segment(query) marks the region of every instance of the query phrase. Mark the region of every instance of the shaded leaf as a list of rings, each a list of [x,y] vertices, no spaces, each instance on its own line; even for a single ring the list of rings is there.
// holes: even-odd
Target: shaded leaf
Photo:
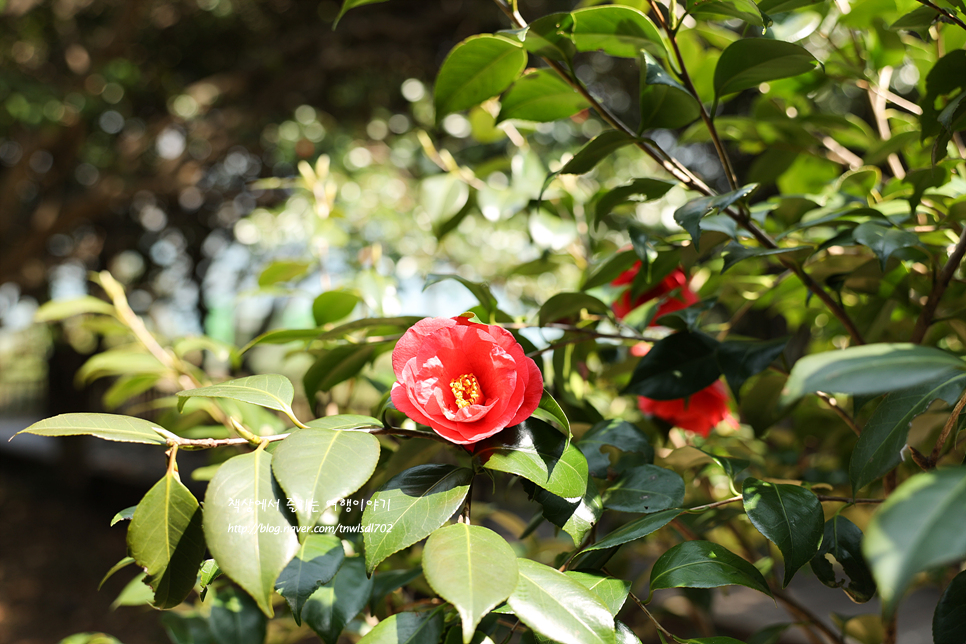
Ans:
[[[533,20],[529,25],[523,44],[525,49],[536,55],[562,61],[569,61],[577,51],[568,34],[572,30],[573,18],[570,13],[553,13]]]
[[[609,509],[627,512],[644,513],[651,513],[680,506],[683,502],[685,490],[683,478],[674,471],[653,465],[642,465],[625,471],[609,488],[604,497],[604,506]]]
[[[817,62],[810,52],[798,45],[787,42],[762,38],[746,38],[735,41],[725,48],[717,62],[714,74],[714,84],[715,96],[720,97],[746,89],[756,87],[761,83],[799,75],[813,70]]]
[[[701,231],[701,219],[714,212],[723,212],[736,202],[750,194],[757,188],[759,184],[749,184],[736,190],[719,195],[700,197],[691,200],[676,210],[674,214],[674,220],[691,235],[692,239],[696,245],[699,243]]]
[[[468,109],[500,93],[513,83],[526,65],[527,55],[520,42],[488,34],[481,34],[466,39],[454,47],[442,64],[436,79],[434,95],[437,120],[452,112]]]
[[[492,314],[497,310],[498,304],[489,287],[486,283],[481,283],[473,282],[455,274],[446,275],[434,274],[429,274],[424,283],[424,290],[437,283],[446,280],[456,280],[464,286],[476,297],[480,304],[488,313]]]
[[[564,292],[553,295],[542,305],[539,311],[539,325],[545,326],[552,322],[564,319],[579,319],[579,313],[585,309],[590,313],[606,316],[610,316],[610,307],[597,298],[586,293],[575,292],[569,293]]]
[[[310,596],[302,609],[302,620],[312,628],[326,644],[336,644],[344,628],[365,606],[368,601],[373,581],[366,576],[366,570],[363,557],[354,557],[345,560],[333,580],[323,585]]]
[[[966,571],[962,571],[955,576],[945,589],[934,612],[932,626],[933,640],[934,644],[961,644],[966,641]]]
[[[650,580],[651,592],[658,589],[687,587],[694,588],[711,588],[729,585],[741,585],[772,595],[763,576],[753,565],[720,545],[711,542],[698,540],[684,542],[673,547],[660,556],[652,568]]]
[[[654,451],[643,431],[626,421],[618,419],[612,419],[598,423],[585,433],[576,444],[587,459],[590,474],[600,478],[606,477],[610,461],[608,455],[601,450],[603,446],[608,445],[616,447],[622,451],[642,454],[646,462],[653,462]]]
[[[751,341],[731,340],[720,343],[715,354],[718,365],[736,399],[740,399],[739,393],[742,386],[748,379],[768,368],[783,352],[788,342],[788,338],[766,341]]]
[[[342,564],[345,556],[344,549],[340,539],[333,534],[318,534],[312,533],[307,536],[293,558],[283,570],[276,581],[275,588],[287,601],[291,609],[296,624],[300,625],[302,610],[307,600],[319,587],[332,579]]]
[[[333,24],[333,30],[337,25],[338,23],[347,11],[353,8],[370,4],[385,2],[386,0],[345,0]]]
[[[635,142],[634,139],[617,130],[609,130],[602,133],[585,144],[564,166],[558,174],[583,174],[589,172],[602,160],[608,157],[617,150]]]
[[[842,567],[849,580],[848,586],[843,588],[852,600],[858,603],[866,602],[874,595],[876,588],[872,575],[861,553],[862,533],[853,523],[843,516],[837,515],[825,523],[822,545],[811,562],[812,569],[818,579],[827,586],[837,588],[845,586],[845,580],[837,580],[833,566],[826,556],[831,555]]]
[[[571,436],[571,429],[570,422],[560,406],[550,393],[545,389],[542,396],[534,415],[543,416],[545,420],[553,420],[562,428],[568,437],[568,441]]]
[[[628,523],[609,533],[606,537],[584,549],[582,552],[607,549],[618,546],[640,539],[649,535],[663,527],[682,513],[683,509],[674,508],[656,512],[645,516]]]
[[[650,350],[638,363],[623,393],[640,395],[657,400],[670,400],[684,398],[709,386],[717,380],[721,374],[715,356],[718,346],[715,340],[701,333],[679,332],[671,335],[654,344]]]
[[[443,614],[437,610],[427,614],[420,614],[407,612],[394,614],[380,622],[360,640],[358,644],[437,644],[441,639],[444,627]]]
[[[259,607],[249,596],[231,587],[219,590],[212,603],[211,612],[208,619],[208,623],[211,634],[219,644],[263,644],[267,630],[267,621]]]
[[[879,260],[881,270],[885,271],[887,261],[893,253],[900,249],[919,245],[919,239],[914,233],[898,229],[876,222],[866,222],[856,227],[852,232],[853,239],[860,244],[869,248],[873,251]]]
[[[572,39],[578,51],[602,51],[612,56],[637,59],[640,51],[644,50],[659,58],[667,58],[667,52],[662,38],[656,27],[646,15],[639,10],[626,6],[610,5],[582,9],[572,12],[573,23]]]
[[[665,181],[647,178],[636,179],[629,183],[610,190],[597,199],[595,206],[595,224],[599,224],[601,219],[607,215],[615,208],[625,203],[641,203],[659,198],[666,194],[675,184]],[[592,288],[585,284],[584,288]]]
[[[328,392],[336,385],[357,375],[376,354],[377,346],[373,344],[348,344],[339,346],[324,352],[306,372],[303,381],[306,397],[311,401],[315,400],[316,395],[319,391]]]
[[[590,103],[554,71],[548,69],[534,71],[519,78],[501,98],[501,108],[496,120],[499,122],[510,119],[517,119],[538,122],[548,122],[569,117],[588,107]]]

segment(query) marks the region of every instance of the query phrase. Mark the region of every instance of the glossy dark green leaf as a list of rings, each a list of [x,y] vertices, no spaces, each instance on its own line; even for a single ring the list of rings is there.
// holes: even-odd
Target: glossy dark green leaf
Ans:
[[[287,377],[277,374],[266,374],[231,380],[215,385],[178,392],[178,409],[182,410],[187,399],[194,397],[223,398],[240,401],[291,414],[291,404],[294,398],[294,388],[291,382]]]
[[[335,386],[357,375],[375,356],[377,347],[373,344],[348,344],[338,346],[323,353],[306,372],[303,378],[303,383],[306,396],[310,401],[315,400],[317,392],[328,392]]]
[[[208,622],[209,628],[214,639],[219,644],[263,644],[267,630],[267,620],[257,604],[247,595],[230,586],[219,591],[213,600]]]
[[[111,304],[92,296],[82,296],[82,297],[64,300],[52,300],[39,307],[34,315],[34,321],[39,323],[59,321],[77,315],[91,313],[111,315],[115,315],[115,309]]]
[[[614,578],[604,574],[569,570],[564,573],[572,579],[594,593],[608,609],[613,616],[617,615],[623,606],[629,594],[631,585],[629,581]]]
[[[945,589],[934,612],[932,626],[933,640],[934,644],[963,644],[966,640],[966,571],[962,571],[955,576]]]
[[[420,614],[407,612],[394,614],[383,620],[360,640],[358,644],[437,644],[441,639],[444,627],[443,614],[437,610],[429,614]]]
[[[587,278],[581,288],[585,290],[604,285],[609,283],[631,268],[638,259],[636,255],[633,251],[624,251],[611,256],[592,273]]]
[[[541,488],[536,488],[534,498],[543,508],[543,517],[555,526],[559,527],[572,538],[575,546],[582,543],[587,534],[600,518],[603,511],[603,502],[596,485],[592,480],[588,480],[587,489],[583,497],[577,500],[567,499],[552,494]]]
[[[761,573],[750,563],[718,544],[706,541],[697,540],[684,542],[673,547],[660,556],[652,568],[650,580],[650,592],[659,589],[687,587],[694,588],[711,588],[729,585],[742,585],[767,594],[771,595],[768,585]]]
[[[536,55],[560,61],[570,61],[577,51],[568,35],[573,25],[573,19],[571,13],[553,13],[533,20],[530,24],[524,40],[524,48]]]
[[[389,556],[423,539],[445,523],[459,509],[466,497],[473,474],[470,469],[435,464],[418,466],[407,470],[389,480],[382,488],[373,495],[363,514],[362,525],[369,530],[363,533],[367,571],[371,573],[379,563]]]
[[[866,222],[856,227],[852,232],[853,239],[860,244],[867,247],[873,251],[879,260],[881,269],[885,271],[886,264],[891,255],[898,250],[919,245],[919,239],[914,233],[894,228],[878,222]]]
[[[837,515],[825,523],[822,544],[816,555],[811,562],[812,569],[818,579],[827,586],[834,588],[842,588],[852,600],[858,603],[866,602],[874,595],[876,588],[872,574],[861,553],[862,531],[844,516]],[[838,580],[829,557],[830,554],[841,566],[848,578],[849,584],[845,587],[845,580]]]
[[[338,23],[347,11],[356,7],[388,1],[386,0],[345,0],[333,24],[333,30],[338,24]]]
[[[516,588],[507,601],[509,605],[520,620],[538,634],[561,644],[616,644],[614,620],[609,610],[598,597],[582,585],[554,569],[527,559],[519,559],[519,578]]]
[[[818,3],[822,0],[763,0],[757,4],[760,11],[771,15],[791,11],[798,8]]]
[[[568,441],[571,436],[571,428],[569,420],[559,404],[547,390],[544,390],[540,401],[534,415],[540,417],[544,420],[551,420],[557,423],[568,437]]]
[[[326,644],[336,644],[345,627],[365,606],[368,601],[373,581],[367,577],[363,557],[353,557],[346,560],[331,581],[323,585],[308,598],[302,610],[302,620],[312,628]]]
[[[429,274],[424,283],[424,290],[432,285],[445,280],[453,280],[457,281],[469,290],[477,299],[482,307],[488,312],[492,314],[497,310],[498,304],[489,287],[486,283],[480,282],[474,282],[455,274],[446,275],[434,274]]]
[[[274,614],[271,601],[276,579],[299,549],[299,542],[284,512],[285,502],[283,490],[273,480],[271,468],[271,454],[260,449],[253,452],[231,458],[221,466],[208,486],[205,498],[203,523],[205,538],[210,551],[221,570],[254,598],[263,612],[270,616]]]
[[[104,583],[115,574],[115,573],[131,564],[135,563],[135,560],[131,557],[124,557],[108,570],[102,578],[98,585],[97,589],[100,590]]]
[[[750,378],[768,368],[783,352],[789,340],[784,339],[765,341],[753,341],[731,340],[720,343],[717,348],[716,359],[722,373],[725,377],[734,396],[738,401],[741,387]]]
[[[159,617],[159,621],[164,628],[166,633],[173,644],[215,644],[211,634],[207,619],[196,615],[185,616],[171,611],[162,613]],[[107,644],[105,641],[97,644]]]
[[[466,39],[454,47],[442,64],[436,79],[434,96],[437,120],[452,112],[468,109],[502,92],[516,80],[526,64],[527,53],[519,42],[488,34],[480,34]]]
[[[499,122],[510,119],[517,119],[538,122],[548,122],[569,117],[590,106],[589,102],[554,71],[548,68],[531,72],[519,78],[501,98],[501,108],[496,120]]]
[[[380,605],[384,599],[396,590],[403,587],[419,578],[422,574],[422,567],[417,567],[413,569],[392,570],[376,573],[373,577],[373,583],[372,592],[370,598],[370,607],[375,607]]]
[[[513,550],[500,535],[484,527],[457,523],[436,530],[428,539],[423,550],[422,564],[426,580],[437,593],[456,608],[462,623],[463,643],[469,644],[481,619],[492,609],[506,600],[516,587],[518,574],[516,556]]]
[[[746,38],[735,41],[725,48],[717,62],[714,75],[714,88],[716,97],[720,97],[746,89],[756,87],[761,83],[799,75],[813,70],[817,63],[812,54],[802,47],[793,43],[763,38]]]
[[[202,527],[202,513],[198,502],[174,472],[169,472],[149,490],[139,503],[133,515],[127,533],[128,552],[146,572],[145,581],[154,591],[154,605],[162,609],[173,608],[186,599],[193,589],[205,551],[205,542]]]
[[[300,625],[302,610],[309,597],[322,585],[329,582],[333,578],[343,562],[345,553],[340,539],[332,534],[313,534],[306,537],[295,555],[279,576],[275,585],[276,590],[285,598],[289,605],[296,623]]]
[[[685,489],[682,477],[674,471],[653,465],[642,465],[625,471],[610,487],[604,497],[604,505],[607,509],[638,513],[651,513],[680,506],[683,502]]]
[[[475,454],[487,469],[519,475],[553,494],[564,498],[575,499],[585,494],[588,477],[587,462],[580,450],[551,426],[535,418],[531,418],[521,424],[507,428],[495,435],[476,444]]]
[[[321,326],[338,321],[350,315],[356,306],[361,300],[356,294],[345,291],[328,291],[317,296],[313,302],[312,311],[316,325]]]
[[[640,639],[635,634],[632,629],[619,620],[615,620],[616,632],[616,644],[642,644]]]
[[[960,466],[917,474],[900,485],[874,515],[866,530],[862,551],[872,570],[883,605],[884,614],[889,618],[917,573],[945,564],[962,560],[966,555],[966,514],[962,510],[966,505],[966,467]]]
[[[796,400],[806,394],[818,391],[830,393],[875,394],[912,388],[942,378],[951,376],[953,371],[964,371],[966,363],[949,353],[935,348],[905,343],[877,343],[809,355],[796,362],[786,383],[782,396],[786,403]]]
[[[750,460],[724,456],[702,449],[698,450],[712,458],[722,469],[728,477],[734,481],[737,475],[746,469],[750,464]]]
[[[634,180],[627,184],[612,189],[597,199],[595,209],[595,220],[598,224],[601,219],[611,212],[616,207],[625,203],[641,203],[659,198],[665,195],[675,184],[657,179],[643,178]]]
[[[271,262],[260,274],[258,280],[259,287],[266,287],[290,281],[303,276],[308,272],[312,265],[312,263],[304,261],[282,260]]]
[[[642,132],[658,128],[677,129],[692,123],[700,117],[700,108],[693,96],[687,92],[668,85],[646,85],[641,88],[640,97],[640,122],[638,131]]]
[[[778,547],[784,557],[784,572],[783,587],[787,586],[796,572],[813,558],[818,551],[823,535],[824,516],[821,504],[813,492],[800,486],[787,484],[776,484],[749,477],[744,480],[742,491],[744,507],[748,517],[754,527]]]
[[[16,434],[27,433],[43,436],[63,436],[88,435],[111,441],[164,445],[166,441],[156,430],[157,424],[143,419],[120,415],[93,413],[70,413],[56,416],[35,423]]]
[[[624,452],[635,452],[641,454],[647,462],[653,462],[654,450],[643,431],[626,421],[614,419],[598,423],[585,433],[575,444],[587,458],[590,475],[605,479],[610,462],[609,456],[600,449],[606,445],[615,447]]]
[[[610,308],[599,299],[586,293],[575,292],[569,293],[564,292],[553,295],[541,306],[539,313],[539,325],[545,326],[552,322],[570,319],[579,320],[580,311],[586,309],[588,313],[606,316],[610,315]]]
[[[738,263],[746,259],[775,256],[798,252],[799,251],[812,250],[811,246],[801,246],[771,249],[758,247],[756,248],[744,246],[736,241],[732,241],[724,248],[723,253],[724,264],[722,268],[722,274]]]
[[[699,243],[701,232],[701,220],[710,214],[724,211],[736,202],[750,194],[757,188],[759,184],[749,184],[738,189],[721,195],[700,197],[691,200],[676,210],[674,214],[675,221],[690,234],[695,244]]]
[[[717,380],[721,374],[715,356],[718,344],[715,340],[701,333],[679,332],[671,335],[654,344],[650,350],[638,363],[624,392],[661,400],[670,400],[684,398],[709,386]]]
[[[640,539],[649,535],[663,527],[680,515],[685,510],[675,508],[656,512],[626,524],[609,533],[606,537],[584,549],[584,551],[604,550]]]
[[[273,453],[272,466],[273,474],[292,504],[300,525],[313,526],[327,507],[339,499],[345,498],[359,489],[371,476],[379,459],[380,447],[376,437],[364,431],[340,431],[316,428],[309,428],[296,431],[281,442]]]
[[[865,424],[853,451],[849,466],[849,478],[855,493],[873,481],[885,475],[902,461],[902,451],[906,445],[911,424],[914,418],[925,412],[934,400],[943,399],[951,405],[955,404],[966,385],[966,373],[952,372],[943,377],[905,390],[889,393],[878,406]]]
[[[645,14],[634,8],[616,5],[608,5],[576,10],[572,14],[574,21],[572,35],[573,41],[578,51],[602,51],[612,56],[637,59],[642,49],[659,58],[667,58],[667,53],[663,39],[656,27]]]
[[[910,184],[913,188],[913,194],[909,198],[911,212],[915,214],[923,196],[928,189],[943,186],[949,179],[949,172],[944,166],[935,166],[931,168],[914,170],[908,173],[903,180],[904,183]],[[903,244],[906,246],[911,246],[918,242],[918,238],[914,242]],[[911,232],[906,234],[915,237]]]
[[[584,145],[564,166],[558,173],[563,174],[583,174],[589,172],[602,160],[621,148],[634,143],[635,139],[617,130],[609,130],[602,133]]]

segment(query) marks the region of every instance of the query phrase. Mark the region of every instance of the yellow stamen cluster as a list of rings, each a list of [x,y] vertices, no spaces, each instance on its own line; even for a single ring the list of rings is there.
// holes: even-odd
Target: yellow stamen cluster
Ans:
[[[483,397],[481,389],[476,377],[472,374],[464,374],[452,380],[450,384],[451,389],[454,395],[457,407],[461,409],[469,405],[477,404],[481,402]]]

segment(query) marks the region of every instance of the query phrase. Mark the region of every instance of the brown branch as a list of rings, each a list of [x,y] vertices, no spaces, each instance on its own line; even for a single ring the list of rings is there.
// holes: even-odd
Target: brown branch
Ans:
[[[661,633],[671,641],[674,642],[679,641],[676,637],[664,628],[650,612],[641,601],[633,592],[629,592],[629,595],[635,603],[644,613]]]
[[[956,404],[946,422],[939,436],[931,453],[926,461],[927,469],[933,469],[938,461],[943,447],[956,424],[964,407],[966,407],[966,393],[965,391]]]
[[[955,272],[961,263],[966,252],[966,234],[962,234],[945,264],[934,283],[931,291],[916,323],[911,338],[912,343],[921,343],[928,329],[931,324],[940,300]]]
[[[966,30],[966,23],[948,10],[938,6],[929,0],[916,0],[921,4],[934,10],[946,17],[951,22],[956,24],[965,30]]]
[[[828,640],[834,644],[845,644],[844,640],[833,631],[817,616],[804,606],[783,592],[777,589],[772,589],[773,596],[786,605],[787,608],[794,614],[819,630]]]
[[[848,425],[857,436],[861,436],[861,430],[858,426],[855,421],[845,410],[841,408],[833,397],[826,393],[820,391],[815,393],[821,399]]]

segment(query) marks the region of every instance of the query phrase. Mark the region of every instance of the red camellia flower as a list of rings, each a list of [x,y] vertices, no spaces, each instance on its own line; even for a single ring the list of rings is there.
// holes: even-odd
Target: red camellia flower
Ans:
[[[716,381],[710,386],[693,394],[686,399],[656,400],[641,396],[638,399],[638,406],[642,412],[662,419],[677,427],[694,432],[706,438],[722,420],[735,427],[738,423],[728,408],[728,396],[722,381]]]
[[[663,315],[685,308],[698,302],[699,298],[687,285],[688,280],[682,268],[676,268],[660,283],[642,294],[632,302],[629,287],[612,305],[613,312],[620,320],[636,308],[653,299],[663,297],[676,289],[680,289],[679,295],[667,298],[658,308],[653,320],[659,319]],[[611,282],[612,286],[619,286],[632,284],[641,267],[641,262],[637,261],[634,265]],[[650,326],[656,326],[656,322],[652,322]]]
[[[392,366],[397,379],[391,390],[391,398],[396,408],[415,421],[429,426],[446,439],[459,444],[472,444],[527,419],[537,407],[544,391],[542,375],[533,359],[526,357],[522,348],[510,333],[499,326],[475,323],[464,317],[449,318],[427,318],[415,324],[399,340],[392,354]]]

